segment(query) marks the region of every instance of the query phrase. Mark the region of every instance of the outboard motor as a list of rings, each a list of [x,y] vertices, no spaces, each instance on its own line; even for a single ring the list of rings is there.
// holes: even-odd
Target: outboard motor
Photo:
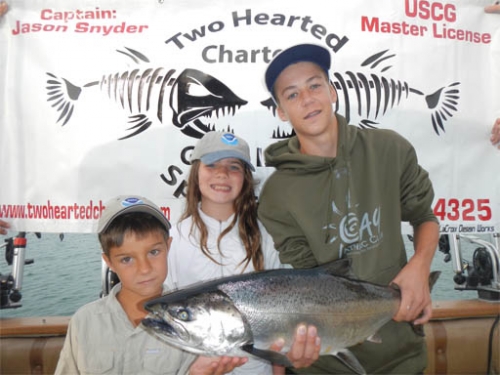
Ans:
[[[445,254],[445,262],[451,261],[455,274],[453,278],[456,290],[473,290],[477,291],[479,299],[490,301],[500,302],[500,233],[493,233],[491,243],[475,236],[458,234],[441,235],[439,243],[439,250]],[[478,246],[473,253],[471,262],[464,261],[462,254],[462,243],[465,241]]]

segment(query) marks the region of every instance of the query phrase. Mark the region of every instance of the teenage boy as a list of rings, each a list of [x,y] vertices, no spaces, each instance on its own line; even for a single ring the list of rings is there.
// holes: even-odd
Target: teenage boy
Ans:
[[[65,341],[56,370],[56,374],[87,374],[104,373],[127,374],[166,374],[217,375],[226,373],[245,363],[248,358],[230,357],[213,358],[197,357],[172,347],[162,342],[144,330],[140,323],[147,314],[143,307],[144,301],[160,296],[163,290],[163,284],[167,275],[167,255],[171,242],[169,235],[170,223],[157,206],[145,198],[137,196],[120,196],[107,203],[98,224],[99,240],[103,251],[102,257],[112,271],[118,275],[121,282],[114,286],[109,295],[82,307],[71,318]]]
[[[369,373],[415,374],[423,372],[426,366],[425,340],[414,332],[409,322],[421,325],[430,319],[432,307],[428,282],[431,262],[438,243],[439,231],[438,222],[431,209],[434,193],[427,172],[418,165],[416,152],[409,142],[393,131],[380,129],[364,130],[348,125],[345,118],[333,112],[338,94],[329,79],[330,55],[328,50],[318,45],[302,44],[284,50],[271,61],[265,73],[265,85],[277,104],[277,112],[281,120],[290,122],[296,134],[293,138],[272,144],[265,151],[266,165],[277,168],[265,184],[260,194],[259,217],[272,237],[282,262],[297,268],[309,268],[343,257],[352,258],[353,271],[361,279],[382,284],[396,283],[402,291],[401,305],[393,320],[379,331],[382,343],[365,342],[350,349],[355,358],[347,358],[345,363],[361,365]],[[326,355],[307,368],[293,371],[299,373],[320,374],[353,373],[351,369],[335,357]],[[401,230],[401,221],[408,221],[413,225],[415,254],[407,261]]]

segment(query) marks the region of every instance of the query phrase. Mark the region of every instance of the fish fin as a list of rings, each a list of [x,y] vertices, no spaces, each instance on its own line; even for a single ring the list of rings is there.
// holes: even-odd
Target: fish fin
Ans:
[[[376,129],[379,124],[379,123],[368,119],[364,119],[360,121],[358,125],[362,128],[365,129],[367,128]]]
[[[82,91],[81,87],[75,85],[63,78],[58,77],[48,72],[46,73],[50,78],[47,79],[47,87],[46,85],[48,99],[47,100],[56,110],[60,115],[57,121],[58,122],[62,121],[62,126],[64,126],[70,119],[73,113],[75,103],[78,99]]]
[[[367,338],[366,341],[379,344],[382,343],[382,340],[380,336],[375,333]]]
[[[352,260],[351,258],[342,258],[337,260],[318,266],[318,268],[329,274],[340,276],[345,276],[343,277],[358,279],[354,273],[351,268]]]
[[[344,349],[332,354],[336,357],[343,363],[352,370],[361,375],[365,375],[367,374],[365,370],[361,364],[359,362],[352,352],[347,349]]]
[[[434,271],[430,273],[429,280],[429,289],[432,291],[433,288],[439,277],[440,277],[441,271]]]
[[[144,62],[150,62],[148,58],[146,56],[139,52],[135,50],[131,49],[127,47],[124,47],[128,52],[117,50],[116,51],[127,56],[132,59],[135,63],[139,63],[139,60],[142,60]]]
[[[146,115],[142,114],[137,114],[139,115],[133,115],[129,116],[129,123],[134,124],[126,130],[135,130],[135,131],[123,137],[119,138],[119,140],[122,140],[127,139],[141,133],[142,132],[149,128],[152,123]]]
[[[422,324],[418,324],[418,325],[410,323],[411,327],[415,334],[421,337],[425,337],[425,335],[424,328]]]
[[[268,361],[272,363],[288,367],[293,367],[293,365],[288,358],[283,354],[275,351],[269,350],[256,349],[253,345],[246,345],[242,347],[242,350],[248,353]]]

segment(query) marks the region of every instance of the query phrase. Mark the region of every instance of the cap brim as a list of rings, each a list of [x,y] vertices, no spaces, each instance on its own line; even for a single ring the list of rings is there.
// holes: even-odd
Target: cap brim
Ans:
[[[158,210],[147,204],[134,204],[128,207],[125,207],[114,213],[108,217],[104,216],[106,209],[98,223],[97,232],[100,233],[108,228],[111,223],[118,217],[125,214],[129,213],[133,213],[137,212],[150,214],[158,220],[167,230],[171,230],[171,225],[169,221],[162,212]]]
[[[328,73],[331,63],[331,57],[329,51],[325,48],[319,45],[311,44],[301,44],[289,48],[280,53],[271,61],[266,70],[265,75],[265,83],[268,91],[273,94],[274,85],[278,77],[285,68],[292,64],[300,62],[312,62],[321,67],[324,71]]]
[[[222,150],[224,151],[213,152],[205,155],[200,158],[201,161],[205,164],[209,165],[219,161],[220,160],[228,158],[235,158],[240,160],[244,162],[251,170],[251,171],[255,171],[255,169],[253,165],[247,160],[240,155],[242,154],[238,152],[234,152],[230,150]]]

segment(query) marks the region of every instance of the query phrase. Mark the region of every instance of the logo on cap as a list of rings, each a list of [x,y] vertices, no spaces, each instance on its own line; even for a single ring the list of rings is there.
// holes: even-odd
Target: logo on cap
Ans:
[[[222,142],[226,144],[231,146],[235,146],[238,145],[238,141],[237,137],[233,134],[229,133],[224,133],[222,136]]]
[[[141,199],[133,197],[128,197],[130,198],[127,198],[122,201],[122,206],[124,207],[128,207],[137,204],[142,204],[144,203]]]

